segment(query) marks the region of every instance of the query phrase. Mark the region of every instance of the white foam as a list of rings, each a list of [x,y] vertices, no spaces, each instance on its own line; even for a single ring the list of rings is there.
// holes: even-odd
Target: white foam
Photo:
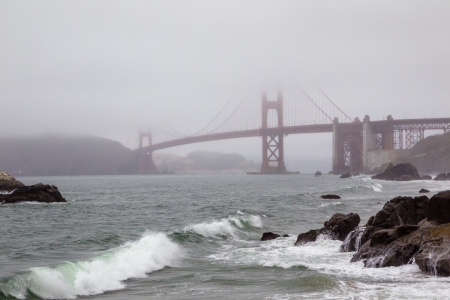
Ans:
[[[231,217],[222,219],[218,221],[214,221],[207,223],[202,223],[186,226],[183,231],[193,231],[205,237],[227,236],[236,237],[236,229],[241,229],[248,225],[255,227],[262,228],[262,222],[260,216],[249,215],[245,215],[247,216]]]
[[[300,266],[339,278],[338,286],[332,290],[298,294],[281,294],[271,295],[269,299],[398,299],[407,299],[411,298],[418,299],[449,299],[448,290],[442,286],[450,283],[450,279],[424,275],[415,264],[406,265],[398,267],[380,268],[365,268],[362,261],[351,264],[350,260],[354,252],[346,253],[339,252],[339,248],[342,242],[331,240],[324,236],[319,237],[317,241],[308,243],[299,247],[293,246],[297,236],[291,236],[287,238],[268,241],[263,243],[255,242],[253,247],[230,249],[207,257],[212,260],[225,260],[229,263],[252,265],[258,265],[266,267],[280,267],[285,269]]]
[[[88,261],[68,262],[60,264],[53,268],[47,267],[32,268],[24,274],[19,275],[4,283],[0,283],[0,290],[5,294],[21,299],[25,298],[28,290],[40,297],[46,299],[74,299],[78,296],[85,296],[99,294],[108,291],[122,289],[126,286],[122,281],[132,278],[145,277],[149,273],[175,264],[178,258],[182,257],[182,250],[163,233],[147,233],[137,241],[127,243],[121,247],[110,250]]]
[[[320,207],[324,207],[333,206],[340,205],[343,203],[339,202],[332,202],[330,203],[324,203],[319,206]]]

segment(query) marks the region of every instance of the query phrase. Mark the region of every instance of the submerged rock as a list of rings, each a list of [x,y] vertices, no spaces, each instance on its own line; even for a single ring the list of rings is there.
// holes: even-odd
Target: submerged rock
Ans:
[[[318,170],[315,174],[316,177],[320,176],[323,174],[319,171]]]
[[[422,189],[418,192],[421,193],[429,193],[430,191],[426,189]]]
[[[350,173],[345,173],[341,175],[340,178],[348,178],[352,177],[352,174]]]
[[[0,191],[5,191],[10,192],[18,188],[26,186],[21,182],[16,180],[13,176],[9,174],[4,172],[0,172]]]
[[[56,186],[52,185],[35,184],[31,186],[25,186],[17,189],[10,194],[0,195],[0,203],[5,204],[10,204],[22,202],[39,202],[48,203],[63,202],[67,202],[61,195]]]
[[[359,225],[360,219],[359,215],[354,213],[350,213],[346,215],[336,213],[331,217],[329,221],[324,222],[324,227],[320,229],[315,230],[311,230],[305,233],[300,234],[297,239],[295,246],[300,246],[308,242],[315,241],[319,235],[326,235],[335,240],[339,240],[344,241],[348,234],[352,231]]]
[[[432,180],[432,176],[428,175],[423,175],[421,178],[421,180]]]
[[[332,194],[327,194],[320,196],[321,198],[326,199],[340,199],[342,198],[338,195]]]

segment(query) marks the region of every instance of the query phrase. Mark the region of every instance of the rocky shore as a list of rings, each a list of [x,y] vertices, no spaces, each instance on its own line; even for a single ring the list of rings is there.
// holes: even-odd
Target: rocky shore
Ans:
[[[360,222],[359,215],[352,213],[346,215],[340,214],[333,215],[330,220],[325,222],[323,228],[299,234],[295,246],[301,246],[308,242],[315,241],[319,235],[327,235],[332,239],[344,241],[340,248],[340,252],[351,252],[356,251],[350,262],[362,261],[365,267],[392,267],[415,263],[423,273],[439,276],[450,276],[450,191],[442,191],[429,198],[425,196],[411,197],[397,197],[386,202],[382,209],[369,219],[364,226],[358,226]]]
[[[12,192],[9,194],[0,194],[0,204],[11,204],[23,202],[39,202],[44,203],[67,202],[62,196],[56,186],[52,185],[37,184],[30,186],[26,186],[22,183],[18,181],[12,176],[8,173],[0,172],[0,191]]]

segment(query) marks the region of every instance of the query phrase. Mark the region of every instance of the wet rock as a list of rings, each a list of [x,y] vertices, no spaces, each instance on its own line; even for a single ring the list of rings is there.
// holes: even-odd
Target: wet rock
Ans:
[[[352,176],[360,176],[360,173],[359,173],[355,172],[357,173],[352,173]]]
[[[327,194],[320,196],[321,198],[326,199],[340,199],[342,198],[338,195],[332,194]]]
[[[431,231],[430,227],[424,227],[407,225],[389,229],[381,230],[375,233],[370,240],[363,244],[361,248],[355,253],[351,260],[351,262],[362,260],[366,267],[386,267],[403,265],[411,262],[414,255],[418,252],[423,241],[423,236],[428,236]]]
[[[324,222],[324,227],[320,229],[315,230],[311,230],[308,232],[300,234],[297,239],[295,246],[299,246],[309,242],[315,241],[319,235],[328,235],[331,239],[344,241],[348,234],[352,231],[359,225],[360,219],[359,214],[352,213],[345,215],[337,213],[331,217],[329,221]]]
[[[421,193],[429,193],[430,191],[426,189],[422,189],[418,192]]]
[[[446,181],[450,180],[450,173],[440,173],[442,174],[438,174],[434,179],[436,181]]]
[[[300,246],[306,243],[315,241],[319,235],[320,234],[320,230],[318,229],[316,230],[311,230],[305,233],[303,233],[299,234],[296,241],[295,246]]]
[[[277,238],[281,236],[272,232],[264,232],[260,240],[260,241],[264,241],[276,239]]]
[[[391,162],[383,173],[371,177],[373,179],[391,180],[408,181],[413,180],[417,180],[422,179],[418,172],[416,167],[409,163],[401,163],[394,166]]]
[[[350,173],[345,173],[341,175],[340,178],[348,178],[352,177],[352,174]]]
[[[10,194],[0,195],[0,203],[5,204],[10,204],[22,202],[37,202],[48,203],[63,202],[67,202],[61,195],[56,186],[52,185],[35,184],[31,186],[25,186],[17,189]]]
[[[315,174],[316,177],[320,176],[323,174],[319,171],[318,170]]]
[[[13,176],[9,174],[4,172],[0,172],[0,191],[5,191],[10,192],[18,188],[26,186],[24,184],[19,181],[16,180]]]
[[[428,200],[427,207],[427,212],[426,216],[428,221],[435,221],[439,224],[450,223],[450,193],[443,193],[441,194],[435,194],[432,198]]]
[[[357,251],[361,246],[361,239],[364,232],[365,231],[365,227],[359,227],[349,233],[344,241],[340,247],[340,252],[350,252]]]
[[[272,232],[264,232],[260,240],[260,241],[264,241],[271,240],[275,239],[279,237],[289,237],[289,235],[288,234],[280,235],[276,234]]]
[[[421,178],[421,180],[432,180],[432,176],[428,175],[423,175]]]
[[[429,275],[442,276],[450,276],[450,224],[440,225],[441,226],[434,227],[426,241],[422,245],[415,257],[415,261],[421,271]]]

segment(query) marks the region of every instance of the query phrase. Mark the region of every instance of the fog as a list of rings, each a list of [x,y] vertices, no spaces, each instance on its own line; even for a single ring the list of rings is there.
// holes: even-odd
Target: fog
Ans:
[[[348,116],[361,118],[369,114],[373,120],[385,118],[389,113],[395,118],[449,117],[450,73],[449,1],[262,1],[253,1],[0,1],[0,136],[32,135],[45,133],[90,134],[117,140],[131,148],[135,147],[139,130],[168,124],[184,134],[192,134],[206,125],[229,99],[249,92],[260,93],[263,86],[290,83],[311,83],[320,87]],[[331,134],[326,134],[288,136],[285,140],[286,161],[305,159],[331,159]],[[257,161],[261,155],[261,138],[249,138],[176,147],[162,151],[184,155],[195,149],[237,152]]]

